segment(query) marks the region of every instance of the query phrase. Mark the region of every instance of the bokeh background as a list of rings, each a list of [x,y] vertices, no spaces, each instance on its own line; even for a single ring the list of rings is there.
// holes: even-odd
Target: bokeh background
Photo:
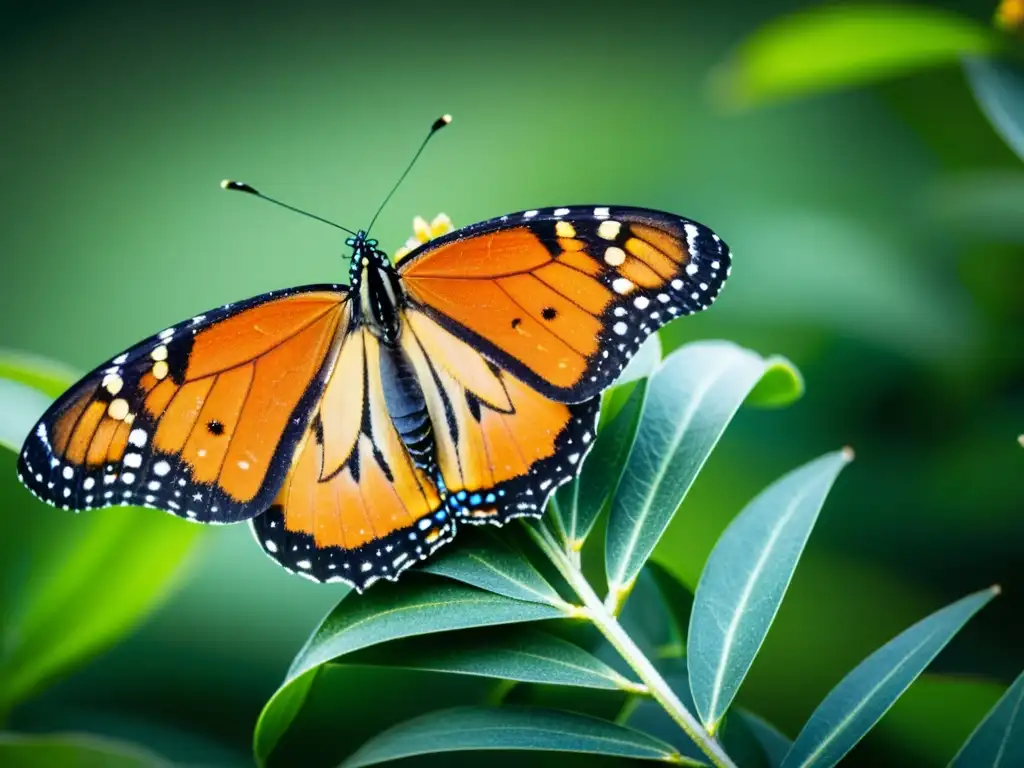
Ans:
[[[376,237],[394,249],[409,235],[412,216],[447,212],[459,226],[525,208],[576,203],[621,203],[676,211],[715,227],[736,251],[733,278],[711,313],[672,325],[662,336],[669,348],[695,338],[721,337],[794,360],[807,380],[807,396],[787,410],[740,412],[655,556],[693,586],[715,538],[741,506],[769,481],[812,457],[846,444],[858,453],[829,499],[776,624],[739,700],[793,735],[822,696],[861,658],[915,620],[958,597],[998,581],[1005,594],[977,618],[849,759],[852,765],[938,764],[1024,665],[1024,456],[1015,438],[1024,428],[1024,231],[1006,211],[1024,212],[1024,168],[980,113],[959,66],[940,66],[870,85],[740,110],[716,95],[714,73],[742,38],[767,21],[807,4],[781,0],[582,2],[286,2],[71,3],[6,1],[0,25],[0,346],[39,353],[84,371],[142,337],[204,309],[280,287],[344,279],[342,236],[323,226],[217,187],[229,175],[353,228],[364,226],[435,116],[449,111],[456,119],[436,140],[376,225]],[[21,731],[77,730],[126,738],[181,762],[248,765],[254,719],[307,635],[345,590],[304,582],[271,565],[240,526],[207,530],[170,598],[130,637],[10,714],[8,726]],[[479,695],[479,686],[425,673],[352,671],[352,702],[333,705],[330,744],[287,740],[280,764],[307,764],[313,753],[344,756],[366,735],[423,707]],[[6,478],[0,515],[9,547],[35,525],[74,526],[78,519],[36,503]],[[935,3],[987,24],[991,3]]]

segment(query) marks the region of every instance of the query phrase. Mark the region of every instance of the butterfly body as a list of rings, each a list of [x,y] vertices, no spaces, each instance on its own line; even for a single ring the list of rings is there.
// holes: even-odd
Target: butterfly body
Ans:
[[[715,233],[688,219],[645,209],[574,205],[512,214],[454,231],[420,246],[397,263],[361,231],[347,241],[352,250],[348,285],[317,285],[276,292],[195,316],[142,342],[84,377],[49,409],[28,439],[19,460],[19,475],[32,492],[52,504],[75,510],[118,504],[158,507],[195,522],[224,523],[248,520],[263,551],[288,569],[317,581],[346,581],[361,590],[380,578],[391,579],[453,538],[459,522],[501,524],[520,516],[540,516],[553,489],[574,477],[594,438],[600,396],[647,336],[669,320],[703,309],[714,300],[730,269],[730,253]]]

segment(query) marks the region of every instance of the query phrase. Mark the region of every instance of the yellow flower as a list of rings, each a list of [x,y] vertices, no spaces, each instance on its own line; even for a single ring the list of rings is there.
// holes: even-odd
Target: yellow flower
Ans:
[[[450,232],[454,229],[451,219],[445,213],[439,213],[429,224],[422,216],[416,216],[413,221],[413,227],[414,235],[407,240],[405,244],[394,253],[393,260],[396,264],[412,251],[421,245]]]
[[[1008,31],[1019,31],[1024,30],[1024,0],[1003,0],[996,11],[995,18],[996,25],[1002,29]]]

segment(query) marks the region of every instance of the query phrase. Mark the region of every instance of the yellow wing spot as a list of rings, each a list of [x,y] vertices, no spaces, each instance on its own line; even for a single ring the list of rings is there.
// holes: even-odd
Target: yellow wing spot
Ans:
[[[155,361],[165,361],[168,356],[168,351],[166,345],[161,345],[152,350],[151,354],[151,358]]]
[[[437,529],[433,529],[424,539],[424,540],[428,545],[432,544],[440,538],[440,533]]]
[[[602,238],[608,240],[614,240],[619,234],[621,227],[621,223],[614,220],[604,220],[598,227],[597,233]]]
[[[572,238],[576,236],[576,231],[572,224],[566,221],[558,221],[555,226],[556,235],[561,238]]]
[[[152,375],[158,380],[162,380],[168,375],[169,367],[165,360],[160,360],[155,362],[152,368]]]
[[[129,406],[127,400],[120,398],[118,398],[111,401],[107,410],[109,417],[117,421],[123,421],[129,412]]]

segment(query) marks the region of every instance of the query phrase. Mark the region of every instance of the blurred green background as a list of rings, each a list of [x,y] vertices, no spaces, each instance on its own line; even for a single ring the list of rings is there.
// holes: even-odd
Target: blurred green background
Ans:
[[[956,65],[901,76],[884,83],[740,111],[717,100],[709,76],[742,38],[768,20],[807,4],[770,0],[697,2],[339,3],[326,2],[30,3],[8,0],[0,24],[0,210],[0,346],[49,356],[82,370],[185,316],[275,288],[344,279],[343,242],[337,231],[217,188],[227,175],[356,229],[366,224],[432,120],[445,111],[455,116],[382,215],[374,232],[391,249],[409,236],[412,216],[447,212],[458,226],[525,208],[576,203],[618,203],[672,210],[713,226],[736,252],[733,278],[713,311],[665,330],[668,347],[693,338],[720,337],[793,359],[807,379],[807,396],[787,411],[741,411],[655,556],[693,586],[715,538],[743,503],[781,473],[827,450],[851,444],[858,457],[832,493],[783,608],[739,700],[793,735],[822,696],[859,660],[910,623],[961,595],[998,581],[1005,591],[940,658],[932,671],[1008,683],[1024,665],[1024,454],[1015,437],[1024,430],[1024,228],[962,209],[988,194],[1012,212],[1024,208],[1024,166],[987,124]],[[177,761],[248,765],[254,719],[310,630],[344,591],[292,578],[261,555],[244,526],[208,529],[175,594],[133,636],[12,713],[9,726],[22,731],[76,730],[127,738]],[[422,673],[353,670],[351,705],[328,712],[328,731],[299,727],[282,748],[281,764],[312,764],[312,755],[342,757],[365,736],[416,711],[478,697],[481,683]],[[932,698],[923,679],[849,759],[851,764],[932,764],[934,740],[923,727],[965,735],[994,699],[961,693]],[[18,514],[72,527],[78,519],[32,502],[25,490],[4,489],[4,535],[18,539]],[[995,9],[986,2],[941,4],[985,24]]]

